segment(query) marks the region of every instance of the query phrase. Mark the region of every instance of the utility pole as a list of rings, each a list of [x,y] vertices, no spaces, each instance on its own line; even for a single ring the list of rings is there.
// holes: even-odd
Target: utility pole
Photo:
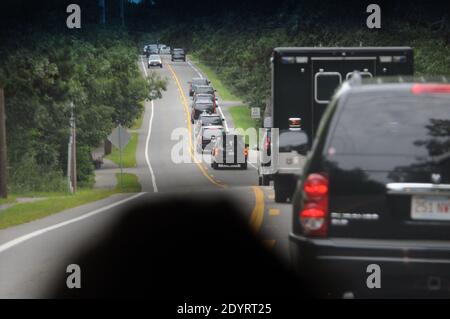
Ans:
[[[98,0],[98,4],[100,9],[100,24],[105,25],[106,23],[106,1],[104,0]]]
[[[70,121],[71,131],[71,147],[72,145],[71,152],[71,179],[72,189],[74,193],[77,191],[77,176],[76,155],[76,123],[74,113],[74,105],[72,101],[71,104],[71,117]]]
[[[6,139],[6,127],[5,110],[4,93],[3,88],[0,88],[0,198],[7,198],[7,160]]]

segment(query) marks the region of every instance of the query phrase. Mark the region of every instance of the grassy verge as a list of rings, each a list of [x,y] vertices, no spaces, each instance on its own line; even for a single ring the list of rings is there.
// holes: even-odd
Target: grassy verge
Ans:
[[[143,122],[144,114],[144,110],[143,110],[138,118],[137,117],[134,123],[130,128],[132,130],[136,130],[141,128]]]
[[[107,198],[112,195],[118,193],[139,192],[141,188],[136,175],[131,174],[124,174],[122,189],[118,187],[114,189],[81,189],[75,194],[59,193],[40,194],[46,198],[39,201],[27,203],[20,203],[0,212],[0,229],[1,229],[21,224],[45,217],[65,210]],[[21,197],[21,195],[12,195],[11,198]],[[31,197],[27,193],[24,197]]]
[[[257,121],[251,118],[251,112],[248,106],[244,105],[240,105],[242,106],[237,106],[229,107],[228,110],[230,112],[234,125],[235,128],[240,128],[244,130],[246,130],[249,128],[256,128],[257,126]]]
[[[217,90],[219,95],[222,100],[229,101],[238,101],[241,99],[240,98],[232,94],[225,84],[221,81],[217,75],[211,68],[199,61],[195,55],[191,55],[193,56],[189,56],[195,63],[195,64],[207,77],[211,82],[213,87]]]
[[[122,152],[122,163],[124,168],[131,168],[136,167],[136,151],[138,140],[138,134],[136,133],[132,133],[131,136],[129,143],[125,147]],[[112,161],[119,166],[120,162],[120,154],[119,149],[113,146],[113,148],[111,154],[105,157],[106,158]]]

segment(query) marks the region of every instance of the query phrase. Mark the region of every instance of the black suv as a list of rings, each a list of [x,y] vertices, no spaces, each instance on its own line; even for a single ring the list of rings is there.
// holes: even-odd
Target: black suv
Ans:
[[[302,177],[298,183],[293,202],[293,227],[290,236],[290,248],[292,264],[299,274],[323,279],[330,284],[323,291],[341,296],[346,293],[356,297],[423,297],[450,296],[450,85],[445,77],[438,79],[381,78],[370,80],[354,79],[342,85],[329,105],[320,124],[318,133],[305,164]]]
[[[181,60],[185,62],[186,60],[186,54],[184,49],[178,48],[174,48],[172,51],[171,56],[171,60],[172,62],[176,60]]]

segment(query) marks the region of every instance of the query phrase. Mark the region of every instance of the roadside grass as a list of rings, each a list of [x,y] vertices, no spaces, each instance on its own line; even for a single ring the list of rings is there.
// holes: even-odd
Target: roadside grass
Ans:
[[[137,130],[141,128],[143,122],[144,114],[144,110],[142,110],[142,111],[138,118],[136,118],[135,122],[133,124],[130,128],[132,130]]]
[[[249,128],[257,128],[257,121],[251,118],[251,112],[248,106],[244,105],[240,105],[242,106],[233,106],[228,108],[228,110],[231,115],[234,125],[235,128],[240,128],[244,130],[246,130]]]
[[[241,129],[245,131],[250,128],[254,128],[257,130],[259,126],[257,121],[251,118],[251,112],[248,106],[244,105],[240,105],[242,106],[233,106],[228,108],[228,110],[231,115],[234,125],[235,129]],[[246,139],[245,143],[249,143],[249,136],[246,136],[245,141]]]
[[[211,68],[204,64],[200,61],[198,59],[195,55],[188,55],[189,58],[194,61],[195,65],[204,73],[211,82],[212,86],[216,89],[221,99],[227,101],[239,101],[240,98],[231,93],[230,89],[226,87],[226,85],[221,81],[217,75]]]
[[[32,221],[60,212],[64,210],[76,207],[93,202],[104,199],[114,194],[121,193],[129,193],[140,192],[141,186],[138,181],[137,176],[128,173],[123,175],[123,185],[121,189],[118,185],[115,189],[80,189],[76,194],[60,193],[39,193],[44,199],[39,201],[26,203],[18,203],[11,207],[0,212],[0,229],[2,229]],[[18,197],[30,197],[30,194],[21,195],[15,194],[10,197],[15,200]],[[116,178],[119,178],[117,173]],[[37,195],[37,193],[32,195]]]
[[[122,179],[122,184],[120,187],[120,173],[116,173],[116,178],[118,182],[117,190],[121,192],[130,193],[136,193],[141,192],[142,187],[138,180],[138,178],[135,174],[125,173],[123,174]]]
[[[16,196],[12,195],[11,196],[7,196],[9,197],[5,199],[4,198],[0,198],[0,205],[14,203],[16,200]]]
[[[131,133],[131,137],[129,142],[123,150],[122,153],[122,164],[124,168],[131,168],[136,167],[136,152],[138,141],[138,134],[135,132]],[[111,154],[110,154],[104,158],[111,160],[116,164],[120,166],[120,154],[119,149],[113,146]]]

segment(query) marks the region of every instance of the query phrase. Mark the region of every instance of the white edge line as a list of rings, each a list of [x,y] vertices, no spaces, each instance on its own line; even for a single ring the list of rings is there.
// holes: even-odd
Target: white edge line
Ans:
[[[81,216],[50,226],[30,233],[19,237],[15,239],[0,245],[0,253],[1,253],[7,250],[28,240],[51,231],[68,225],[82,220],[93,216],[105,211],[141,196],[147,193],[141,193],[137,194],[106,206],[95,210]]]
[[[151,104],[151,115],[149,121],[147,138],[146,139],[145,152],[145,156],[146,160],[151,176],[153,189],[156,194],[158,190],[156,183],[156,179],[149,158],[148,151],[151,133],[154,111],[154,103],[152,99]]]
[[[156,179],[149,159],[148,152],[149,145],[152,127],[153,118],[154,112],[154,102],[152,99],[151,104],[151,115],[149,121],[148,127],[148,131],[145,144],[145,157],[148,168],[151,176],[153,189],[156,194],[158,190],[156,183]],[[141,60],[144,72],[146,77],[148,76],[147,71],[145,67],[144,61],[143,59]]]

